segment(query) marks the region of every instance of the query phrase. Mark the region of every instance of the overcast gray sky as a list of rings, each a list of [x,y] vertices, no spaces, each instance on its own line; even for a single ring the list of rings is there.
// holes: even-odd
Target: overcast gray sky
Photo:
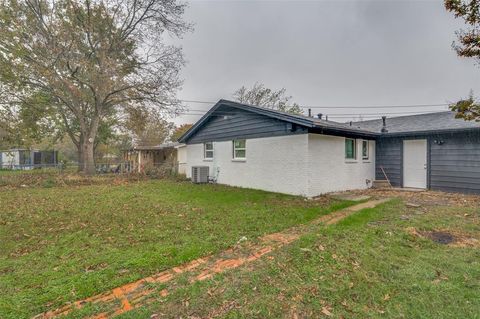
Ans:
[[[325,106],[348,106],[434,104],[451,102],[468,95],[470,89],[480,93],[480,70],[472,60],[458,58],[451,47],[455,31],[464,25],[444,9],[443,1],[351,1],[191,1],[185,18],[195,24],[195,30],[180,40],[188,63],[181,73],[185,81],[178,98],[186,100],[215,101],[221,98],[231,98],[232,92],[243,85],[252,86],[257,80],[272,88],[285,87],[294,100],[302,105]],[[322,112],[330,115],[347,113],[362,114],[433,110],[446,110],[446,106],[439,107],[370,109],[315,109],[314,113]],[[188,115],[175,119],[176,123],[195,122],[199,115]],[[192,110],[206,110],[213,105],[188,103]],[[332,117],[343,122],[349,119]]]

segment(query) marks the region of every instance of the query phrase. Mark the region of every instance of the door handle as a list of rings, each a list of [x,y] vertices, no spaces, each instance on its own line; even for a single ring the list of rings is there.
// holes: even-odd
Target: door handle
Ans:
[[[427,169],[427,164],[424,164],[424,169]]]

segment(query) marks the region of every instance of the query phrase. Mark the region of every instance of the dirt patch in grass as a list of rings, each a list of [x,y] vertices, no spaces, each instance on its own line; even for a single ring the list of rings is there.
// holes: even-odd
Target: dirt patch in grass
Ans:
[[[440,244],[450,244],[454,242],[455,240],[454,236],[451,234],[447,232],[441,231],[433,231],[425,234],[425,235],[433,241]]]
[[[426,231],[418,230],[412,227],[407,228],[407,233],[417,237],[429,239],[439,244],[446,245],[453,247],[469,247],[473,248],[476,247],[480,247],[480,239],[476,238],[469,234],[454,230],[438,230]]]
[[[409,203],[427,206],[445,206],[468,207],[480,206],[480,195],[473,195],[454,193],[449,193],[433,191],[413,191],[393,189],[368,189],[366,190],[361,190],[349,192],[355,195],[367,195],[376,198],[394,197],[403,199],[407,203]]]

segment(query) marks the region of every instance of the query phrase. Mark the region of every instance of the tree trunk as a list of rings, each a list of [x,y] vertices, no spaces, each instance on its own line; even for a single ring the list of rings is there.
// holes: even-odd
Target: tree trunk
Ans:
[[[84,140],[82,136],[81,135],[76,146],[77,146],[78,162],[78,167],[77,171],[82,173],[84,164],[83,146]]]
[[[94,175],[96,171],[95,169],[94,154],[94,146],[93,139],[87,139],[83,142],[82,149],[83,161],[82,166],[82,170],[84,174],[89,175]]]
[[[77,170],[78,172],[82,172],[83,170],[83,164],[84,160],[83,155],[82,145],[79,145],[78,147],[77,145],[78,162],[78,166]]]

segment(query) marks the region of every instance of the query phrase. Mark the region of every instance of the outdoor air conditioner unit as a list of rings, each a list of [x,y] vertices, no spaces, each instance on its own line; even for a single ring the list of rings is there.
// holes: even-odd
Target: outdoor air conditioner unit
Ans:
[[[207,166],[193,166],[192,169],[192,178],[191,176],[192,183],[208,183],[209,169],[209,167]]]

